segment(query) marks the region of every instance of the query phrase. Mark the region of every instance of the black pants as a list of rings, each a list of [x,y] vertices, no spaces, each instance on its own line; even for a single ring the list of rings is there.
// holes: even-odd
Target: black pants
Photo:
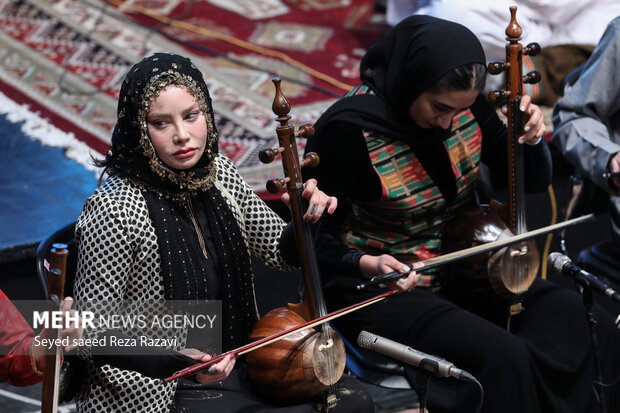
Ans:
[[[261,413],[270,412],[314,413],[318,411],[320,401],[314,401],[290,406],[275,406],[269,405],[263,401],[253,392],[243,362],[238,365],[225,381],[201,385],[189,380],[180,380],[175,395],[174,403],[171,412],[181,412],[185,413],[202,412],[230,413],[235,412]],[[358,381],[350,376],[344,374],[337,386],[337,401],[335,406],[328,411],[332,413],[369,413],[374,412],[374,406],[370,395]]]
[[[487,306],[485,302],[477,302],[468,310],[431,291],[421,288],[392,296],[381,302],[357,311],[335,321],[336,326],[350,341],[355,341],[360,331],[365,330],[406,344],[421,351],[440,356],[472,374],[481,382],[485,393],[482,411],[490,413],[536,413],[599,412],[598,400],[592,389],[595,373],[590,332],[581,296],[575,292],[538,278],[524,296],[525,312],[511,318],[511,331],[500,321],[505,318],[506,310],[495,305],[491,298]],[[430,412],[473,412],[478,401],[478,392],[475,386],[462,383],[452,378],[432,378],[428,390],[428,407]],[[596,311],[599,344],[603,367],[603,380],[608,383],[616,379],[620,373],[620,333],[607,312],[597,306]],[[332,309],[358,302],[378,292],[359,293],[327,289],[327,299]],[[617,382],[607,390],[610,411],[620,411],[619,400],[620,386]]]

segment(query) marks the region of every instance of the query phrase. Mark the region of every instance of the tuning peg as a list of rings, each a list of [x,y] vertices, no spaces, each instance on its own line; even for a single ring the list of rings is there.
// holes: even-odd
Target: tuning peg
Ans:
[[[534,70],[534,71],[529,72],[525,75],[523,77],[523,82],[526,83],[533,84],[538,83],[541,79],[540,73],[539,72]]]
[[[506,70],[510,67],[510,63],[502,61],[493,61],[488,64],[488,70],[490,74],[496,75]]]
[[[284,147],[280,147],[276,148],[266,148],[259,151],[259,157],[260,161],[267,164],[272,162],[278,154],[284,151]]]
[[[301,125],[295,135],[297,137],[309,138],[313,136],[315,131],[314,128],[315,127],[311,124],[307,123]]]
[[[531,56],[536,56],[541,53],[541,48],[539,44],[535,42],[533,42],[528,44],[524,49],[523,47],[523,54]]]
[[[290,181],[290,178],[287,177],[283,179],[275,178],[273,178],[269,179],[266,184],[266,189],[271,193],[275,194],[280,192],[282,188],[286,183]]]
[[[506,99],[510,96],[510,92],[505,90],[495,90],[490,92],[489,91],[488,97],[489,101],[493,103]]]
[[[301,167],[315,167],[319,165],[320,159],[318,154],[314,152],[308,152],[304,157],[303,161],[300,162]]]

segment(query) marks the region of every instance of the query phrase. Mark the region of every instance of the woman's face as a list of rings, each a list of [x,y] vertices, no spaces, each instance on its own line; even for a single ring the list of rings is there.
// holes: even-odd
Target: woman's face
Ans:
[[[173,85],[164,88],[151,104],[147,117],[148,132],[155,151],[161,160],[169,167],[176,169],[188,169],[194,166],[201,157],[205,149],[207,141],[207,125],[205,117],[194,97],[185,88]]]
[[[419,95],[412,103],[409,110],[409,115],[416,125],[422,128],[430,128],[439,127],[443,129],[449,129],[455,115],[471,106],[474,102],[479,93],[478,89],[468,91],[449,91],[437,93],[426,91]]]

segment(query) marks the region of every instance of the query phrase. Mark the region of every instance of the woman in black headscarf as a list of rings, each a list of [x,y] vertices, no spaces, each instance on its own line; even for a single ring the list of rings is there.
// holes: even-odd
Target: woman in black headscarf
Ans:
[[[285,256],[287,238],[284,222],[260,200],[226,157],[218,154],[218,139],[210,96],[202,74],[189,59],[170,53],[156,53],[133,66],[124,79],[118,100],[118,118],[107,157],[101,163],[109,177],[86,202],[76,227],[76,241],[79,251],[75,295],[81,309],[100,314],[118,314],[122,308],[139,309],[153,318],[157,303],[201,302],[222,300],[222,345],[225,352],[245,344],[257,317],[250,252],[271,266],[291,270],[295,257]],[[147,321],[139,333],[127,326],[111,330],[98,321],[85,333],[88,340],[77,351],[87,362],[87,379],[76,399],[79,412],[122,411],[157,412],[180,411],[272,411],[252,393],[243,368],[234,370],[235,360],[230,356],[194,377],[199,383],[182,380],[169,383],[162,379],[183,368],[210,358],[203,353],[183,347],[191,338],[192,331],[168,329],[155,332]],[[342,378],[336,411],[372,411],[372,402],[365,391],[351,378]],[[332,213],[337,201],[317,189],[315,180],[305,183],[303,194],[310,206],[303,219],[315,223],[325,210]],[[144,335],[169,340],[167,348],[131,344],[131,339]],[[284,407],[282,411],[315,411],[312,400],[304,405]],[[112,343],[130,343],[124,351]]]
[[[506,305],[491,297],[464,308],[461,291],[448,291],[439,284],[436,271],[416,276],[408,265],[442,254],[442,238],[454,214],[476,203],[474,190],[481,162],[488,167],[495,182],[506,181],[507,130],[483,95],[486,61],[479,41],[465,26],[428,16],[411,16],[397,25],[373,46],[363,58],[360,69],[361,83],[330,108],[316,123],[316,134],[308,141],[306,151],[317,152],[321,160],[319,166],[303,172],[320,180],[326,191],[339,197],[339,210],[321,224],[318,252],[328,305],[337,309],[385,291],[385,287],[374,287],[358,293],[354,287],[364,279],[395,270],[409,275],[388,286],[404,292],[334,322],[341,333],[354,342],[362,329],[442,357],[476,376],[485,389],[483,412],[582,412],[597,408],[592,383],[595,378],[589,330],[579,295],[537,278],[523,298],[524,312],[511,318],[510,332],[506,328]],[[540,137],[545,133],[541,110],[524,95],[521,105],[525,126],[519,143],[525,143],[526,190],[545,191],[551,180],[551,163],[547,145]],[[430,412],[473,412],[478,396],[474,385],[433,380],[428,393]],[[599,313],[599,344],[609,360],[618,352],[618,334],[608,314]],[[609,382],[611,362],[605,366],[604,379]]]

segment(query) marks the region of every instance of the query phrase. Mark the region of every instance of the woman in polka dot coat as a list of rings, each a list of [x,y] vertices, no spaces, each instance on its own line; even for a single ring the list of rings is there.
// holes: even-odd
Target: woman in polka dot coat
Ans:
[[[110,150],[100,163],[109,177],[86,201],[76,227],[76,240],[79,250],[75,297],[81,309],[90,309],[102,313],[115,311],[120,303],[166,300],[222,300],[222,342],[225,351],[244,345],[257,317],[250,252],[275,269],[291,270],[281,253],[281,240],[288,239],[285,223],[255,195],[228,158],[218,153],[218,140],[209,93],[201,73],[189,59],[173,54],[158,53],[136,64],[126,76],[120,91],[116,124]],[[143,412],[195,411],[277,410],[264,404],[250,391],[243,368],[233,369],[236,360],[228,357],[189,380],[166,382],[163,378],[184,367],[206,360],[210,357],[193,349],[183,349],[184,337],[174,347],[126,349],[123,356],[110,347],[102,348],[87,342],[78,348],[78,354],[86,363],[87,375],[77,396],[78,412]],[[372,411],[372,401],[354,380],[342,378],[337,411]],[[303,195],[313,207],[303,218],[315,223],[325,211],[333,213],[337,200],[326,195],[316,187],[316,180],[306,182]],[[132,332],[91,327],[85,334],[90,339],[128,338]],[[315,411],[312,402],[301,405],[281,408],[285,411]]]

